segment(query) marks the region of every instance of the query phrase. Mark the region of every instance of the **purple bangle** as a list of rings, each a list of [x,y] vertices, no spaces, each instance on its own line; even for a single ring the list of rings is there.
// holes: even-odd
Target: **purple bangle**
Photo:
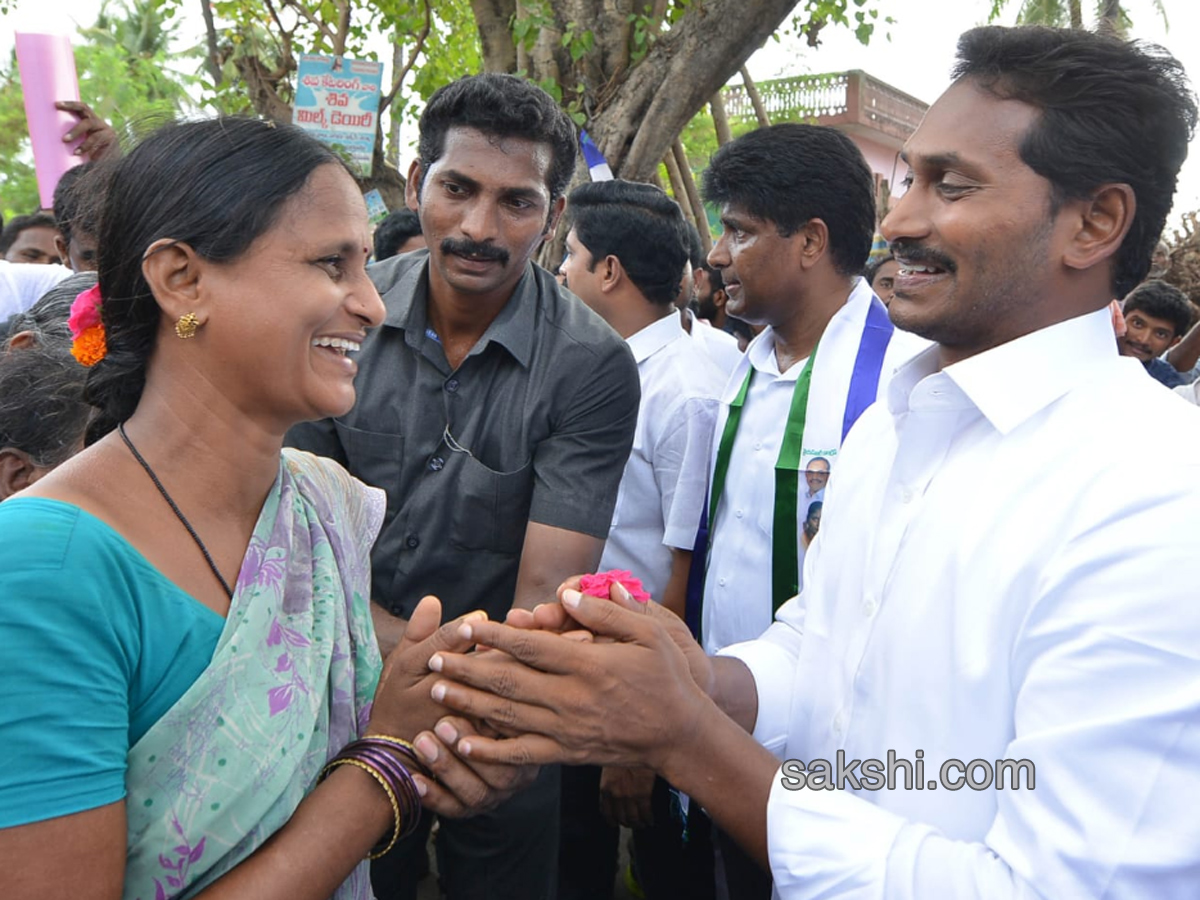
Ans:
[[[396,796],[401,807],[402,817],[401,838],[415,829],[421,811],[420,795],[411,774],[394,755],[376,746],[363,746],[360,741],[354,745],[354,756],[370,764],[383,773]]]
[[[426,777],[433,777],[417,757],[408,743],[398,739],[375,736],[356,740],[347,745],[325,765],[320,776],[321,781],[334,767],[350,761],[365,768],[379,780],[393,803],[396,819],[392,831],[371,850],[371,858],[377,858],[392,848],[398,840],[412,833],[418,825],[422,810],[421,797],[411,773],[405,763],[409,763]]]

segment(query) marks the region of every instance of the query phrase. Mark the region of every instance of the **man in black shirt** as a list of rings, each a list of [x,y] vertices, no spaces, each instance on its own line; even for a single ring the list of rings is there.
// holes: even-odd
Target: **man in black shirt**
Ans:
[[[542,90],[513,76],[483,75],[461,79],[435,93],[422,116],[419,155],[409,171],[406,201],[419,215],[429,250],[390,259],[369,269],[389,311],[383,326],[368,337],[358,355],[357,404],[345,417],[297,426],[288,442],[339,460],[357,477],[388,492],[387,514],[373,553],[373,610],[383,652],[397,644],[415,604],[427,593],[440,596],[446,619],[478,607],[501,619],[511,606],[528,607],[553,599],[556,586],[571,574],[593,571],[599,562],[636,423],[639,399],[637,368],[624,340],[530,259],[558,220],[575,162],[576,136],[569,119]],[[437,843],[443,884],[451,898],[551,897],[558,851],[557,770],[544,773],[535,787],[486,816],[443,824]],[[380,900],[415,897],[414,856],[423,846],[423,835],[375,865],[374,882]]]

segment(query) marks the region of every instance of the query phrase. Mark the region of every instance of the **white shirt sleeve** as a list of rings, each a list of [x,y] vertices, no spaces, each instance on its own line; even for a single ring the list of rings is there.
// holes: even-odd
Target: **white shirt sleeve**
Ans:
[[[795,688],[795,673],[803,636],[803,599],[798,596],[785,603],[779,610],[776,620],[764,634],[757,639],[732,645],[721,650],[717,655],[739,659],[748,667],[754,679],[757,695],[757,713],[753,735],[758,742],[777,756],[783,758],[790,730],[792,710],[792,693]]]
[[[672,416],[654,450],[654,476],[661,499],[664,528],[663,544],[673,548],[691,550],[694,545],[707,492],[711,451],[719,401],[714,398],[692,397],[677,405]]]
[[[1034,787],[994,789],[998,809],[983,841],[953,840],[929,825],[914,823],[848,790],[786,790],[778,778],[768,801],[769,856],[778,896],[788,899],[835,897],[844,900],[1099,898],[1107,900],[1195,900],[1200,882],[1200,817],[1194,813],[1200,785],[1200,610],[1195,597],[1200,571],[1190,531],[1200,483],[1194,468],[1185,483],[1141,481],[1137,498],[1115,507],[1079,509],[1080,520],[1096,524],[1067,538],[1030,589],[1037,597],[1011,650],[1015,735],[1004,751],[1005,759],[1033,761],[1037,773]],[[764,639],[737,647],[757,678],[782,679],[782,663],[759,645],[780,643],[778,622]],[[1106,517],[1120,517],[1122,542],[1114,543]],[[760,688],[760,717],[779,715]]]

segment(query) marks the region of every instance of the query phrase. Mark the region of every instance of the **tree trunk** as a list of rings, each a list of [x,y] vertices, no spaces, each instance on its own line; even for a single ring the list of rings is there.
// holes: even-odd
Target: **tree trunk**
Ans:
[[[672,146],[672,154],[677,164],[691,211],[692,218],[700,235],[702,247],[706,255],[712,248],[711,234],[709,230],[706,212],[698,192],[686,153],[681,140],[677,137]]]
[[[687,123],[773,32],[794,8],[796,0],[759,0],[753,15],[747,15],[744,0],[712,0],[692,4],[674,26],[653,44],[644,58],[625,72],[614,73],[591,114],[588,129],[616,174],[628,180],[650,180],[656,167]],[[706,65],[695,65],[702,58]]]
[[[517,70],[517,51],[508,23],[516,15],[516,0],[470,0],[481,41],[483,64],[486,71],[511,73]]]
[[[292,108],[278,96],[271,74],[257,57],[243,56],[235,60],[235,64],[241,77],[245,84],[247,93],[253,107],[260,116],[281,123],[290,123],[292,119]]]
[[[673,151],[664,154],[663,162],[667,170],[674,198],[681,208],[685,218],[693,218],[693,212],[691,208],[690,198],[684,182],[684,177]]]
[[[718,146],[731,142],[733,138],[724,101],[720,90],[714,93],[710,102],[711,111],[717,138]]]
[[[746,66],[742,64],[740,71],[745,89],[754,109],[760,127],[767,127],[771,124],[768,114],[755,84]]]
[[[1083,28],[1083,22],[1081,0],[1069,0],[1069,12],[1070,28],[1078,30]]]
[[[357,177],[356,180],[361,190],[365,193],[373,189],[378,189],[389,211],[397,211],[405,207],[405,180],[397,168],[385,159],[383,148],[382,133],[377,135],[374,152],[372,175],[367,177]]]
[[[393,104],[389,108],[389,119],[390,127],[385,149],[385,159],[387,163],[398,168],[403,114],[403,104]],[[392,64],[392,72],[400,72],[404,66],[403,55],[403,45],[398,35],[394,37]]]
[[[770,36],[795,7],[797,0],[757,0],[752,14],[747,13],[745,0],[694,0],[670,28],[656,36],[651,26],[641,59],[631,53],[637,17],[656,8],[645,0],[557,0],[540,8],[555,19],[552,27],[544,27],[536,42],[533,53],[518,52],[509,23],[522,20],[518,0],[470,0],[480,33],[485,71],[514,72],[520,67],[532,81],[554,78],[562,87],[564,105],[575,103],[587,118],[586,127],[617,177],[649,182],[671,145],[689,121]],[[595,44],[577,60],[570,58],[573,41],[589,31]]]

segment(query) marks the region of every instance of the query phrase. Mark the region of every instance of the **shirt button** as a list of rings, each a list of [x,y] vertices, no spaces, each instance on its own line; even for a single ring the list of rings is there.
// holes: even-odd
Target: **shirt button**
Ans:
[[[906,504],[911,502],[913,499],[913,492],[907,489],[903,489],[901,493],[902,502]]]
[[[833,723],[833,729],[836,735],[840,737],[844,733],[846,717],[844,712],[839,712],[835,717]]]
[[[445,388],[448,392],[453,393],[457,391],[459,387],[459,381],[456,379],[451,379],[445,383]]]
[[[877,610],[877,605],[873,598],[867,598],[862,605],[862,611],[865,617],[869,618],[874,615]]]
[[[755,443],[755,450],[757,451],[761,451],[763,447],[763,446],[761,441]]]
[[[735,511],[735,516],[740,519],[744,517],[744,511],[739,509]]]
[[[420,538],[414,534],[407,537],[405,543],[409,549],[417,549],[420,544]]]
[[[722,587],[726,585],[726,579],[722,577],[718,579],[718,584]]]
[[[429,469],[432,471],[439,471],[444,467],[445,463],[444,459],[440,457],[435,457],[429,461]]]

